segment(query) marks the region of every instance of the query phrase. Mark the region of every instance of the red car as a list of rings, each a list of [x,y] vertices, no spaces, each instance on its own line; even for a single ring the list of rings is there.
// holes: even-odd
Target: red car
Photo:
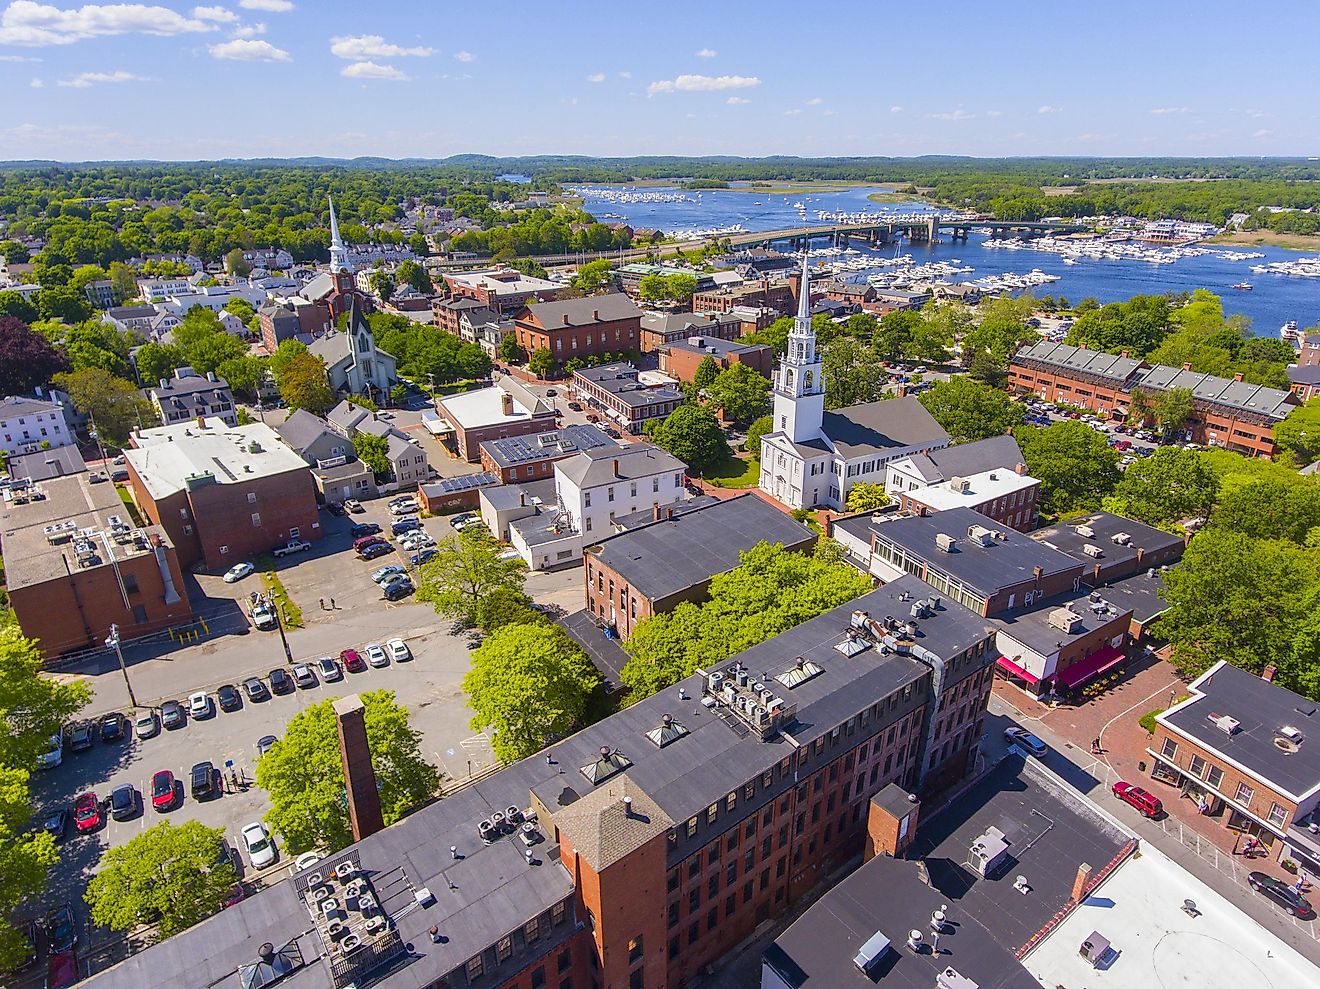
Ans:
[[[1147,818],[1153,818],[1164,812],[1160,799],[1142,788],[1126,782],[1120,781],[1113,785],[1112,791],[1115,796],[1134,807]]]
[[[353,673],[361,672],[366,669],[366,663],[356,650],[350,648],[341,651],[340,658],[348,672]]]
[[[103,819],[101,803],[95,792],[90,791],[78,797],[75,803],[74,812],[75,825],[78,832],[83,833],[94,831],[101,826]]]
[[[163,770],[154,774],[152,778],[152,805],[158,811],[170,810],[174,806],[176,799],[176,781],[171,771]]]

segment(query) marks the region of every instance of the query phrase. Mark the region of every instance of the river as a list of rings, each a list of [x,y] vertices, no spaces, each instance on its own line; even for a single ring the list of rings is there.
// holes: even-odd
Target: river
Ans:
[[[984,247],[987,236],[973,233],[966,243],[948,240],[934,245],[903,243],[902,253],[913,255],[914,263],[959,260],[976,271],[958,277],[961,281],[1006,273],[1024,274],[1035,269],[1060,276],[1058,281],[1039,287],[1035,293],[1063,296],[1074,302],[1090,295],[1103,303],[1124,300],[1134,295],[1186,292],[1203,287],[1221,296],[1226,312],[1249,316],[1254,332],[1274,337],[1285,320],[1296,320],[1303,328],[1320,322],[1320,280],[1251,273],[1250,265],[1300,258],[1300,253],[1267,246],[1246,248],[1216,247],[1228,253],[1261,253],[1264,258],[1234,261],[1213,255],[1185,258],[1171,264],[1084,258],[1069,266],[1056,253],[1028,250],[1011,251]],[[845,212],[923,212],[933,208],[924,203],[872,202],[867,198],[870,193],[893,191],[885,188],[855,188],[842,191],[768,195],[762,191],[710,190],[684,192],[675,188],[586,186],[584,208],[603,219],[621,219],[638,228],[657,228],[666,231],[719,228],[740,224],[745,231],[785,229],[805,224],[794,204],[802,201],[807,213],[805,223],[818,224],[816,211]],[[682,201],[621,202],[599,195],[606,189],[605,196],[624,191],[643,196],[684,196]],[[1231,285],[1246,280],[1254,284],[1254,291],[1234,290]],[[854,248],[888,257],[894,254],[894,246],[873,253],[854,242]]]

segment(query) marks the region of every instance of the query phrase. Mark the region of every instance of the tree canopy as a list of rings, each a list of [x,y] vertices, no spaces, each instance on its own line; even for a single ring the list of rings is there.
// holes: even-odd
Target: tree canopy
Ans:
[[[1119,455],[1099,432],[1078,421],[1064,420],[1043,428],[1024,426],[1015,431],[1028,473],[1041,481],[1040,505],[1044,512],[1055,514],[1098,508],[1102,499],[1111,493],[1121,476],[1118,466]]]
[[[891,500],[885,489],[883,484],[875,484],[863,482],[858,482],[849,490],[846,502],[846,507],[849,512],[874,512],[889,505]]]
[[[32,330],[27,322],[13,315],[0,315],[0,396],[32,394],[35,388],[49,382],[54,375],[71,369],[67,357],[55,348],[47,338]],[[23,298],[14,292],[20,302]]]
[[[326,365],[323,359],[311,352],[293,353],[275,375],[280,397],[291,410],[303,409],[317,415],[323,415],[336,405],[336,397],[328,382]]]
[[[1207,518],[1216,502],[1219,484],[1213,472],[1195,452],[1163,446],[1149,457],[1131,464],[1102,506],[1107,510],[1169,531],[1182,532],[1180,522],[1187,519]]]
[[[89,368],[67,373],[55,374],[53,381],[58,388],[68,393],[78,411],[92,417],[103,441],[122,448],[127,442],[130,431],[140,425],[150,427],[157,424],[157,416],[152,406],[130,382],[101,368]]]
[[[955,377],[938,383],[919,396],[919,401],[955,442],[968,442],[1003,434],[1022,425],[1025,415],[1025,407],[1003,392],[966,377]]]
[[[1273,435],[1276,448],[1290,455],[1298,466],[1305,466],[1320,460],[1320,398],[1312,398],[1303,405],[1292,410],[1283,420],[1274,427]]]
[[[844,337],[834,341],[826,347],[822,356],[822,373],[825,383],[825,404],[827,409],[837,409],[881,399],[888,377],[879,357],[873,349],[856,340]]]
[[[459,620],[470,625],[478,622],[483,602],[493,594],[511,592],[521,594],[525,578],[525,566],[520,559],[506,560],[500,558],[501,548],[485,531],[469,528],[443,540],[436,548],[436,554],[418,570],[417,600],[431,603],[439,614]]]
[[[718,373],[705,389],[705,397],[711,407],[721,410],[727,419],[740,423],[749,423],[767,412],[770,404],[770,382],[764,375],[745,364],[738,362],[731,365]]]
[[[716,417],[708,408],[692,405],[684,405],[676,409],[662,422],[648,423],[652,441],[688,465],[694,471],[703,472],[731,457],[731,451]]]

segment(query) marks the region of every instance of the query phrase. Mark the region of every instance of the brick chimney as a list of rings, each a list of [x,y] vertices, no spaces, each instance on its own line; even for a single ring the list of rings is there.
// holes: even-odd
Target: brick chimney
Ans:
[[[1275,664],[1267,664],[1264,668],[1260,678],[1266,682],[1272,683],[1276,674],[1277,668]]]
[[[1033,566],[1033,576],[1036,581],[1040,581],[1043,575],[1043,567],[1039,565]]]
[[[1026,475],[1027,471],[1026,465],[1023,463],[1018,463],[1014,469],[1016,474],[1021,475]]]
[[[384,824],[365,726],[365,710],[362,699],[356,694],[334,700],[333,707],[338,727],[339,741],[350,819],[354,840],[358,841],[383,829]]]
[[[621,476],[620,471],[619,461],[616,457],[612,462],[612,466],[613,476],[617,478]]]
[[[568,313],[564,313],[562,316],[562,323],[565,327],[571,325],[570,321],[570,317]]]
[[[1087,888],[1090,884],[1092,869],[1088,863],[1082,863],[1078,867],[1070,896],[1071,903],[1080,903],[1085,897]]]
[[[501,401],[502,414],[507,417],[513,415],[513,401],[512,396],[506,392],[502,394]]]
[[[1192,367],[1190,363],[1184,363],[1182,366],[1183,370],[1187,371],[1191,371]]]
[[[1242,372],[1236,372],[1233,376],[1233,380],[1236,382],[1242,382],[1244,377]]]
[[[653,505],[653,521],[658,521],[661,519],[662,515],[661,507],[657,501]]]
[[[592,311],[592,317],[594,321],[600,321],[600,316],[599,311],[600,310],[596,309]]]
[[[1121,351],[1120,357],[1124,358],[1128,358],[1130,356],[1130,352],[1126,349]]]
[[[196,418],[196,424],[198,429],[204,431],[205,429],[204,415],[199,414]]]

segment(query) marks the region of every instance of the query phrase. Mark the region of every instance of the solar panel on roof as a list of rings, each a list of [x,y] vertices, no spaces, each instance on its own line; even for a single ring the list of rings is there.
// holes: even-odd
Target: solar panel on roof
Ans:
[[[498,479],[490,473],[481,473],[477,474],[442,479],[437,483],[441,491],[447,493],[453,493],[472,489],[477,487],[488,486],[499,483]]]

